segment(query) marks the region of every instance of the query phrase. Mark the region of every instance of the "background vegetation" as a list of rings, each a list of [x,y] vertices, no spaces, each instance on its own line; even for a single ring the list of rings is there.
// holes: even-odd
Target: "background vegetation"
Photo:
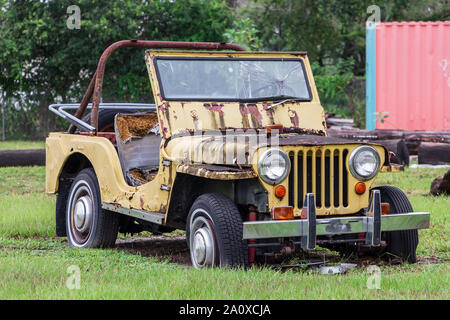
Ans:
[[[377,4],[381,10],[381,21],[422,20],[445,20],[450,18],[449,0],[349,0],[345,1],[313,0],[144,0],[109,1],[105,0],[53,0],[45,1],[23,0],[0,0],[0,100],[6,116],[6,132],[8,138],[42,139],[50,130],[61,129],[66,126],[47,110],[48,105],[55,102],[79,102],[94,72],[100,55],[107,46],[118,40],[133,39],[199,41],[229,41],[242,44],[251,50],[307,50],[312,64],[321,99],[326,110],[355,118],[358,124],[364,123],[365,22],[370,15],[367,11],[368,5]],[[143,57],[143,50],[130,49],[115,52],[108,63],[103,93],[104,101],[150,102],[152,98]],[[81,8],[81,29],[68,29],[66,23],[68,18],[67,7],[76,4]]]

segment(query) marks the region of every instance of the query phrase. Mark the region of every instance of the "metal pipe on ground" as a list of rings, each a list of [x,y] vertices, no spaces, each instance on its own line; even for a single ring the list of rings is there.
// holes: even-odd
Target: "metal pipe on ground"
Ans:
[[[19,149],[17,150],[0,150],[0,167],[21,166],[45,166],[45,149]]]

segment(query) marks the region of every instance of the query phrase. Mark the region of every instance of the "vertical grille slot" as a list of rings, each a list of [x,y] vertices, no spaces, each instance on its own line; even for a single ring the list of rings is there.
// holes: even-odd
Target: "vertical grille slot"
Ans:
[[[323,195],[322,188],[322,177],[321,173],[322,169],[322,154],[320,150],[317,150],[315,156],[315,185],[316,183],[315,188],[314,192],[315,192],[316,203],[316,207],[322,207],[322,193]]]
[[[340,190],[339,185],[341,173],[339,169],[339,150],[335,150],[333,154],[333,159],[334,177],[330,177],[332,180],[334,193],[333,191],[333,197],[334,201],[333,204],[336,208],[337,207],[339,206],[340,194]]]
[[[294,158],[294,152],[290,151],[292,152],[289,152],[289,157],[291,165],[291,168],[288,179],[288,197],[289,206],[294,206],[294,200],[295,189],[294,176],[297,169],[295,165]]]
[[[304,193],[304,187],[303,189],[304,184],[303,177],[304,177],[303,172],[303,152],[301,151],[300,150],[297,156],[298,170],[298,191],[297,189],[298,199],[297,205],[298,209],[303,207]]]
[[[307,178],[307,185],[306,187],[307,193],[311,193],[313,192],[312,187],[313,181],[312,163],[312,151],[309,150],[307,153],[306,167],[304,169],[306,170],[306,174],[305,175]]]
[[[348,206],[348,172],[346,168],[348,150],[344,150],[343,153],[342,162],[343,180],[342,184],[343,200],[343,206],[346,207]]]
[[[330,207],[331,205],[330,201],[331,197],[330,193],[331,191],[331,183],[329,178],[330,176],[331,155],[331,154],[330,150],[326,150],[325,155],[325,170],[323,180],[324,178],[325,190],[325,207]]]

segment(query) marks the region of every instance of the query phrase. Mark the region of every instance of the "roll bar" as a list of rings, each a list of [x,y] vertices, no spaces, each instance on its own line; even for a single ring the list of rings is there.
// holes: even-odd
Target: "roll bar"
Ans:
[[[81,119],[86,109],[89,102],[93,96],[92,102],[91,121],[91,127],[96,128],[90,132],[96,135],[98,130],[98,112],[102,90],[104,74],[106,63],[110,55],[119,48],[126,47],[144,48],[173,49],[188,49],[211,50],[222,50],[245,51],[245,49],[240,45],[228,43],[208,42],[193,42],[171,41],[158,41],[136,40],[122,40],[110,45],[103,53],[100,58],[96,71],[93,76],[82,100],[74,116],[76,118]],[[75,133],[76,127],[72,124],[69,128],[69,133]]]

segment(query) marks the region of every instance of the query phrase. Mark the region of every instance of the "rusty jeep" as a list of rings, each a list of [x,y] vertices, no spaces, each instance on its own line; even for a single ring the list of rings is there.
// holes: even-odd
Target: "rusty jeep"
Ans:
[[[414,212],[405,194],[393,186],[371,187],[378,173],[390,167],[389,152],[382,146],[329,137],[322,108],[307,55],[303,52],[247,52],[241,46],[227,43],[124,40],[111,45],[102,54],[96,71],[80,104],[53,104],[48,108],[71,123],[67,132],[50,133],[46,141],[46,193],[57,194],[56,209],[56,231],[58,236],[67,236],[69,246],[85,248],[114,247],[118,233],[137,233],[143,231],[165,233],[178,229],[185,230],[192,264],[196,268],[213,266],[246,267],[261,259],[314,249],[318,245],[342,252],[373,253],[415,262],[419,228],[429,228],[430,214],[426,212]],[[106,61],[113,51],[123,47],[146,48],[145,58],[155,104],[101,103],[102,86]]]

